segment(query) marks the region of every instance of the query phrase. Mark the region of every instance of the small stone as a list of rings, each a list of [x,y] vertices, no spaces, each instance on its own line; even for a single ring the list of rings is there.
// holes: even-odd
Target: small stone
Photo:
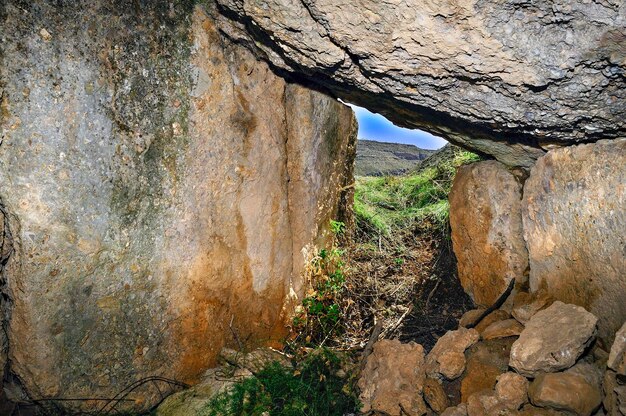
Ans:
[[[360,399],[363,404],[362,411],[365,413],[370,412],[380,412],[393,416],[420,416],[426,413],[427,409],[422,394],[425,379],[424,370],[424,351],[421,345],[414,343],[403,344],[396,340],[382,340],[374,344],[373,351],[367,359],[365,367],[358,382],[358,386],[361,392]]]
[[[554,300],[551,296],[544,292],[540,291],[533,295],[523,292],[518,293],[515,297],[514,304],[512,312],[512,316],[521,323],[524,324],[538,312],[553,304]]]
[[[496,395],[502,404],[503,403],[507,409],[513,410],[517,410],[523,405],[528,402],[528,390],[529,382],[525,377],[513,372],[508,372],[499,376],[497,382],[495,389]]]
[[[459,321],[459,327],[467,328],[469,326],[475,326],[477,322],[476,322],[485,311],[485,308],[480,308],[478,309],[471,310],[463,314],[463,315]]]
[[[510,349],[513,342],[513,338],[505,338],[479,342],[467,352],[467,365],[465,373],[461,382],[461,401],[466,403],[470,396],[483,390],[492,391],[496,384],[498,377],[502,374],[508,371],[508,362],[510,353]]]
[[[465,366],[465,360],[464,351],[478,341],[479,337],[479,333],[474,329],[461,328],[455,331],[449,331],[440,338],[426,358],[425,370],[427,375],[433,378],[441,378],[442,376],[451,379],[456,378],[461,375]]]
[[[583,308],[575,305],[565,304],[559,301],[534,315],[529,321],[519,337],[512,346],[509,364],[519,373],[533,378],[543,372],[551,372],[566,369],[572,366],[585,349],[595,338],[597,330],[597,318]]]
[[[463,403],[457,406],[448,408],[443,411],[440,416],[468,416],[467,409],[467,404]]]
[[[519,336],[524,328],[517,320],[513,319],[507,319],[507,320],[495,322],[489,326],[482,332],[481,337],[486,340],[509,337],[515,336]]]
[[[599,383],[594,382],[598,379],[593,375],[594,370],[592,365],[588,364],[576,367],[561,373],[545,373],[541,374],[530,384],[529,391],[530,400],[535,406],[552,408],[572,412],[579,416],[590,416],[600,405],[602,401],[602,396]]]
[[[615,335],[615,339],[610,351],[607,366],[613,370],[617,373],[621,375],[626,375],[626,321]]]
[[[571,416],[571,413],[564,413],[564,412],[549,408],[544,408],[536,407],[530,404],[526,404],[521,410],[513,414],[516,416]]]
[[[486,328],[495,323],[500,321],[509,319],[511,317],[509,313],[504,310],[499,309],[494,311],[477,324],[475,328],[481,334]]]
[[[426,402],[433,411],[440,413],[444,411],[449,405],[449,401],[447,396],[440,381],[433,378],[427,377],[423,389],[423,395]]]
[[[46,42],[48,42],[52,40],[52,35],[44,28],[42,28],[39,32],[40,37]]]
[[[501,406],[494,392],[489,390],[484,390],[470,396],[467,402],[467,410],[468,416],[486,416],[501,413],[497,411],[501,408]]]

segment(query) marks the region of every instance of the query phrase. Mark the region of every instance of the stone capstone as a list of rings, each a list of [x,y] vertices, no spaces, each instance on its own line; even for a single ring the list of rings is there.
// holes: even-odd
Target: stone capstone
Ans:
[[[525,184],[523,205],[524,235],[528,248],[530,260],[530,288],[532,292],[543,290],[557,300],[582,306],[599,318],[599,337],[607,347],[612,344],[612,337],[626,319],[626,303],[623,298],[626,291],[626,263],[625,259],[626,235],[626,168],[626,138],[613,141],[604,140],[596,143],[568,147],[554,150],[538,160]]]
[[[277,69],[317,84],[341,98],[382,114],[402,126],[422,129],[441,135],[449,140],[494,156],[505,164],[529,166],[545,149],[603,137],[612,138],[624,136],[626,131],[626,92],[623,9],[620,1],[558,2],[541,0],[530,3],[510,3],[497,0],[473,0],[461,2],[409,0],[390,3],[377,0],[346,1],[320,0],[217,0],[224,17],[220,21],[221,29],[235,41],[248,45]]]
[[[366,364],[358,382],[360,393],[360,399],[363,404],[361,412],[382,412],[391,416],[399,416],[403,415],[418,416],[426,414],[427,408],[422,396],[425,379],[424,366],[424,351],[421,345],[414,343],[403,344],[398,340],[381,340],[374,344],[373,351],[367,359]]]
[[[597,330],[597,318],[581,307],[556,301],[549,307],[535,314],[527,323],[520,336],[512,346],[509,365],[524,376],[534,377],[543,372],[552,372],[566,369],[574,365],[576,361],[595,338]]]
[[[495,303],[508,287],[510,281],[514,279],[521,284],[527,280],[528,256],[522,234],[521,200],[522,196],[522,187],[513,174],[508,171],[504,165],[495,161],[484,161],[461,167],[455,176],[449,197],[450,205],[450,221],[454,251],[458,261],[458,274],[463,287],[477,305],[488,307]]]
[[[134,7],[116,7],[106,2],[25,2],[9,0],[0,2],[0,104],[0,197],[4,209],[19,227],[13,228],[16,250],[6,265],[4,294],[16,293],[4,323],[9,339],[10,370],[31,398],[112,397],[135,381],[154,374],[192,384],[200,381],[203,373],[214,366],[221,347],[241,340],[261,345],[282,340],[289,308],[303,293],[302,271],[307,250],[329,242],[329,221],[336,218],[351,181],[356,123],[351,110],[330,97],[284,81],[247,49],[226,40],[216,26],[213,2],[140,2]],[[139,414],[153,406],[169,388],[148,383],[132,392],[135,407],[117,409]],[[91,412],[99,403],[65,401],[58,403],[69,413]]]

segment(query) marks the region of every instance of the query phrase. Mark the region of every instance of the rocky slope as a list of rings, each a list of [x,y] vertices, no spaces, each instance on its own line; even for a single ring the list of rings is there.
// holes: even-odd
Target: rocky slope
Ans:
[[[361,176],[397,175],[408,171],[415,167],[418,163],[431,155],[434,151],[419,148],[413,145],[396,143],[379,142],[370,140],[358,140],[357,145],[357,150],[354,175]]]
[[[337,96],[381,114],[400,126],[417,127],[496,158],[507,165],[530,166],[546,149],[578,142],[623,136],[626,132],[626,50],[623,45],[626,35],[625,5],[622,1],[606,0],[589,2],[472,0],[463,2],[362,0],[358,1],[307,0],[217,0],[225,17],[220,20],[220,28],[234,40],[246,44],[278,70],[331,91]]]
[[[157,375],[192,383],[212,364],[223,345],[241,340],[254,344],[272,342],[284,333],[285,310],[302,289],[300,278],[305,246],[323,242],[330,218],[335,218],[350,181],[357,126],[351,110],[329,97],[285,82],[245,49],[227,42],[218,34],[211,12],[187,2],[138,4],[137,8],[113,8],[105,1],[57,5],[47,2],[3,1],[0,34],[2,40],[0,182],[1,220],[0,265],[4,266],[2,285],[3,336],[8,335],[8,349],[3,349],[1,364],[11,361],[5,378],[20,382],[6,387],[16,400],[53,398],[110,397],[141,377]],[[147,409],[169,388],[150,384],[132,392],[135,409]],[[59,402],[62,407],[97,409],[102,402]]]

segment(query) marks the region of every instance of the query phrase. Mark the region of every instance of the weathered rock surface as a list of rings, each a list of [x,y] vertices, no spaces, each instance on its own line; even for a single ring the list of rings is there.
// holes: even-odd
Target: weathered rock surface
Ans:
[[[488,315],[476,325],[475,329],[480,333],[484,332],[488,327],[495,323],[510,319],[510,314],[506,311],[501,309],[497,309]]]
[[[498,377],[497,383],[495,389],[495,393],[499,400],[507,409],[514,410],[518,409],[523,405],[528,402],[528,392],[529,382],[525,377],[513,372],[507,372]]]
[[[433,378],[441,378],[442,376],[450,380],[457,378],[462,374],[466,363],[464,351],[476,343],[479,339],[479,333],[473,329],[461,328],[455,331],[450,331],[443,335],[437,342],[426,358],[425,369],[427,375]]]
[[[513,175],[502,164],[495,161],[485,161],[461,167],[455,177],[449,197],[453,247],[458,261],[458,273],[461,284],[477,305],[489,307],[504,293],[513,278],[522,283],[527,280],[528,256],[522,234],[522,224],[521,209],[522,187]]]
[[[513,319],[507,319],[509,320],[499,321],[494,323],[489,326],[481,333],[481,337],[486,340],[509,337],[515,336],[519,336],[524,328],[517,320]]]
[[[625,248],[626,210],[626,139],[612,141],[602,141],[592,144],[575,146],[551,151],[534,166],[524,188],[524,234],[528,247],[530,259],[530,286],[532,291],[544,290],[558,300],[583,306],[599,318],[599,336],[607,345],[611,345],[613,336],[626,319],[626,303],[623,298],[626,291],[626,263]]]
[[[328,220],[336,215],[341,191],[349,183],[356,128],[351,110],[326,96],[286,83],[244,48],[228,43],[219,35],[212,18],[191,2],[139,2],[136,7],[110,7],[107,2],[22,2],[0,1],[1,97],[0,195],[17,243],[6,270],[8,284],[2,295],[13,293],[8,331],[11,368],[32,398],[111,397],[135,380],[154,374],[193,383],[211,366],[224,343],[233,342],[230,326],[239,338],[263,344],[283,335],[284,308],[291,294],[301,293],[300,271],[304,265],[303,248],[310,244],[323,244]],[[148,408],[161,395],[151,383],[133,392],[138,410]]]
[[[544,372],[551,372],[566,369],[574,365],[585,349],[595,338],[597,318],[583,308],[575,305],[565,304],[559,301],[534,315],[526,325],[520,336],[512,346],[509,365],[521,374],[532,377]]]
[[[426,377],[423,388],[423,395],[424,399],[430,408],[435,412],[439,414],[443,412],[449,405],[449,400],[440,380],[430,377]]]
[[[418,127],[441,135],[453,141],[493,155],[504,163],[529,166],[545,147],[597,137],[617,137],[626,133],[626,102],[623,4],[618,1],[588,2],[536,1],[531,4],[493,0],[475,0],[459,3],[430,0],[337,2],[330,0],[218,0],[229,19],[222,19],[222,29],[231,37],[250,46],[279,70],[296,75],[330,90],[339,97],[384,114],[393,121],[406,127]]]
[[[466,416],[468,415],[467,410],[467,404],[463,403],[457,406],[448,408],[440,415],[443,416]]]
[[[513,341],[512,337],[479,342],[467,351],[467,367],[462,379],[461,386],[461,401],[466,403],[473,394],[482,392],[484,389],[488,392],[493,391],[499,377],[508,371],[508,364],[511,348]]]
[[[551,305],[555,301],[552,297],[546,293],[540,290],[540,291],[530,294],[526,292],[518,292],[515,296],[511,315],[518,321],[523,324],[527,322],[539,311]]]
[[[614,342],[611,348],[608,359],[607,366],[613,370],[617,373],[621,375],[626,375],[626,322],[625,322],[615,336]]]
[[[405,414],[412,416],[425,414],[428,410],[422,396],[425,379],[424,364],[424,351],[421,345],[414,343],[403,344],[398,340],[380,340],[374,346],[371,355],[367,358],[367,362],[358,382],[358,386],[361,392],[360,399],[363,404],[361,411],[365,413],[370,411],[381,412],[393,416],[399,416]]]
[[[541,373],[531,384],[528,391],[532,403],[536,406],[568,411],[580,416],[590,416],[600,405],[602,401],[601,384],[600,380],[601,376],[591,364],[582,364],[560,373]]]

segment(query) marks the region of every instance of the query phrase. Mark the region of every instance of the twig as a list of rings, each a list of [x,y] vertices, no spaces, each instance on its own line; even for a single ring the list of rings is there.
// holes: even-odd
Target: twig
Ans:
[[[438,288],[441,282],[441,279],[439,279],[436,284],[434,288],[430,291],[424,306],[424,310],[428,310],[428,306],[431,299],[434,294]]]
[[[233,327],[234,315],[231,315],[231,319],[229,324],[229,328],[234,338],[238,345],[239,349],[239,351],[243,351],[243,346],[238,336],[238,335]]]
[[[389,334],[393,333],[400,325],[405,318],[413,311],[414,306],[412,303],[407,309],[400,317],[396,322],[396,323],[389,328],[382,332],[381,336],[383,339]]]
[[[383,327],[383,320],[379,319],[376,323],[367,344],[366,345],[361,356],[360,372],[362,372],[365,367],[366,361],[368,357],[372,352],[374,345],[378,339],[382,331]]]

